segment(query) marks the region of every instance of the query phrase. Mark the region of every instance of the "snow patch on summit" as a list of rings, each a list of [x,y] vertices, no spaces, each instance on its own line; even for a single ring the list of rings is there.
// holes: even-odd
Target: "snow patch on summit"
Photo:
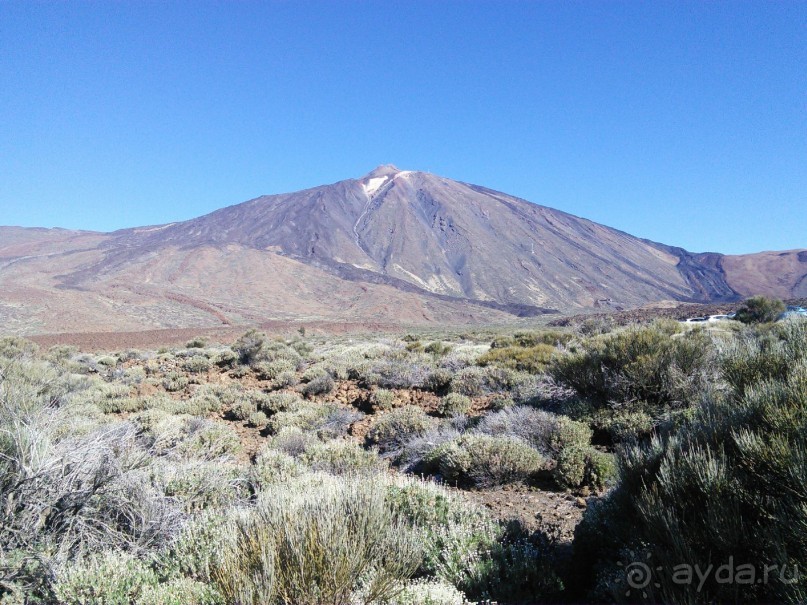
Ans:
[[[379,177],[371,178],[365,183],[361,183],[365,193],[369,196],[376,192],[387,180],[388,176]]]

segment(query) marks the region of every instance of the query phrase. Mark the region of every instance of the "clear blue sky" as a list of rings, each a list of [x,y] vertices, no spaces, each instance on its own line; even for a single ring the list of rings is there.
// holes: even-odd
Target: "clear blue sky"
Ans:
[[[439,1],[215,2],[0,2],[0,224],[105,230],[186,219],[263,194],[279,193],[360,176],[383,162],[484,185],[658,241],[701,251],[734,253],[807,247],[807,2],[616,2]]]

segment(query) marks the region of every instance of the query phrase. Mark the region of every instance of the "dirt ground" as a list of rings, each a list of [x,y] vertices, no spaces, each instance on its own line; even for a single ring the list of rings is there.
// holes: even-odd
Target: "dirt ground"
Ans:
[[[25,337],[45,348],[57,345],[72,345],[83,351],[92,352],[132,349],[155,349],[165,346],[179,346],[196,337],[203,337],[212,342],[229,344],[253,327],[257,328],[271,336],[293,336],[303,327],[309,335],[334,335],[405,331],[407,326],[396,324],[349,322],[326,322],[322,321],[308,322],[268,321],[255,326],[244,325],[227,327],[167,329],[130,332],[94,332],[33,335]]]

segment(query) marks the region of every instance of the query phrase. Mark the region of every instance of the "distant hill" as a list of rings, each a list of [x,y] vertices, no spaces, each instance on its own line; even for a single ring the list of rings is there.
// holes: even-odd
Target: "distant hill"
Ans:
[[[481,187],[425,173],[380,166],[365,176],[292,193],[259,197],[189,221],[106,233],[0,227],[0,318],[7,330],[22,333],[135,330],[249,324],[269,320],[313,320],[417,323],[497,322],[519,317],[592,308],[625,309],[660,300],[699,302],[732,301],[758,292],[787,298],[807,295],[807,250],[728,256],[712,253],[699,254],[642,239],[566,213]]]

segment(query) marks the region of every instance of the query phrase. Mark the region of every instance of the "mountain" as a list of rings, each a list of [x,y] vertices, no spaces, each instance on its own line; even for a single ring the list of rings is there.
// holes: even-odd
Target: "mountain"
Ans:
[[[734,300],[758,292],[784,297],[807,295],[807,250],[738,256],[700,254],[634,237],[629,234],[500,192],[422,172],[403,171],[386,164],[361,177],[293,193],[264,196],[183,222],[103,233],[0,227],[0,321],[15,332],[134,330],[165,327],[198,327],[255,323],[271,319],[419,323],[497,322],[546,313],[574,311],[589,307],[628,308],[659,300],[704,301]]]

